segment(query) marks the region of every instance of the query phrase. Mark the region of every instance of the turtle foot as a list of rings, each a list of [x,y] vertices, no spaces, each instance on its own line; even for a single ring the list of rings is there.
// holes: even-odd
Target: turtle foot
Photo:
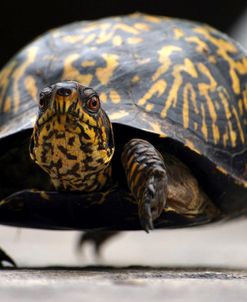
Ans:
[[[155,219],[159,217],[164,208],[166,204],[166,185],[167,179],[165,170],[159,167],[155,167],[150,173],[147,179],[145,180],[144,189],[138,205],[139,209],[139,216],[140,222],[144,230],[148,233],[149,231],[154,229],[153,222]]]
[[[83,232],[79,239],[78,244],[77,246],[78,250],[82,250],[82,249],[86,243],[92,243],[94,249],[94,253],[96,258],[100,258],[101,254],[102,248],[105,244],[111,237],[115,236],[120,232],[114,231],[103,231],[95,230],[91,231]]]

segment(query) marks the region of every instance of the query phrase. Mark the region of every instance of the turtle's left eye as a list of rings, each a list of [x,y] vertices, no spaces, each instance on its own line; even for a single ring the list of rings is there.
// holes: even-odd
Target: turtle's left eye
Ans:
[[[95,112],[97,112],[99,109],[100,105],[100,101],[98,97],[96,96],[92,96],[91,98],[87,100],[87,107],[90,111]]]

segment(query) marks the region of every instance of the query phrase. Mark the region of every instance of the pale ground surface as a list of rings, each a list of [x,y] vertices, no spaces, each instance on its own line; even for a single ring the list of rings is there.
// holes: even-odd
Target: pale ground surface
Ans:
[[[83,255],[76,254],[75,248],[79,232],[62,232],[26,230],[4,227],[0,227],[0,238],[1,246],[13,256],[20,268],[19,270],[5,270],[0,273],[0,301],[8,302],[23,301],[38,301],[67,302],[70,298],[74,301],[105,301],[109,302],[122,301],[198,301],[202,302],[211,301],[247,301],[247,220],[218,225],[191,229],[155,231],[148,235],[143,232],[132,232],[122,233],[106,245],[103,251],[101,260],[96,262],[92,255],[92,246],[86,246]],[[88,264],[98,264],[89,268]]]
[[[92,248],[88,245],[81,256],[75,252],[75,247],[79,233],[75,232],[57,232],[28,230],[4,227],[0,227],[0,245],[14,258],[21,269],[17,270],[5,270],[0,272],[0,302],[23,301],[27,302],[32,301],[62,302],[73,301],[143,301],[191,301],[206,301],[247,301],[247,220],[209,227],[181,230],[155,231],[148,235],[143,232],[122,233],[108,244],[103,251],[101,260],[97,262],[92,256]],[[247,48],[247,11],[245,17],[241,18],[232,31],[232,35]],[[97,264],[102,266],[86,267],[88,264]],[[130,264],[142,266],[129,268]],[[115,268],[103,267],[107,265],[115,266]],[[61,268],[54,268],[55,264]],[[44,269],[48,266],[52,267]]]
[[[96,264],[103,265],[115,265],[119,266],[140,265],[160,266],[164,267],[183,266],[191,266],[247,268],[247,218],[246,220],[231,222],[209,226],[186,229],[155,231],[147,235],[144,231],[134,232],[122,232],[118,237],[114,238],[106,244],[102,252],[102,258],[97,260],[93,255],[93,250],[90,244],[87,245],[81,254],[76,251],[76,244],[80,232],[60,231],[51,231],[20,229],[0,226],[0,244],[16,261],[19,267],[46,266],[80,266]]]

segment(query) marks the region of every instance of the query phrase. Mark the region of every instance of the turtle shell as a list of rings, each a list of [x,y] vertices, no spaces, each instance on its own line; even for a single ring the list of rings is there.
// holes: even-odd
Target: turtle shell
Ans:
[[[247,188],[247,55],[243,48],[227,36],[206,25],[177,19],[139,14],[134,14],[127,16],[106,18],[94,22],[82,21],[52,30],[38,38],[15,56],[0,73],[0,138],[32,127],[36,117],[38,93],[42,87],[61,80],[74,80],[95,88],[99,93],[102,104],[112,122],[130,126],[157,134],[161,137],[167,137],[179,142],[197,154],[209,160],[222,173],[234,179],[240,185]]]

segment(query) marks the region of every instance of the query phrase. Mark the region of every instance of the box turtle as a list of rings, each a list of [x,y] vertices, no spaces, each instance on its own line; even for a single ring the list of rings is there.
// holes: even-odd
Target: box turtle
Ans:
[[[106,237],[96,239],[94,230],[109,230],[111,235],[118,230],[128,230],[193,226],[247,215],[247,54],[239,44],[224,34],[206,25],[177,19],[140,14],[134,14],[126,16],[112,17],[92,22],[82,21],[52,30],[37,39],[22,50],[0,72],[0,164],[1,170],[0,223],[24,227],[55,229],[93,230],[81,241],[91,239],[100,245]],[[2,260],[8,260],[7,256],[2,250]]]

